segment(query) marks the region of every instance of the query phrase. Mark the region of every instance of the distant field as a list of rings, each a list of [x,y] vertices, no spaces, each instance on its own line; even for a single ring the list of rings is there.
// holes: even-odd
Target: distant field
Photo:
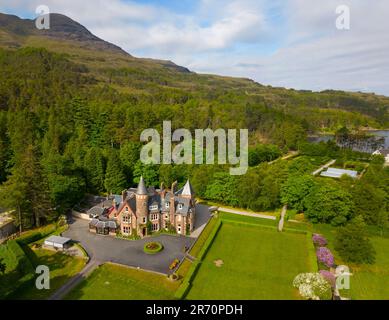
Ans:
[[[186,298],[191,299],[284,299],[299,299],[299,293],[293,288],[292,281],[297,274],[310,271],[307,251],[309,247],[306,234],[290,233],[278,233],[276,229],[252,226],[236,225],[225,222],[221,227],[194,279]],[[221,266],[216,266],[216,261],[222,262]],[[258,222],[263,220],[257,218]]]
[[[66,299],[72,300],[156,300],[173,299],[174,293],[179,286],[179,282],[173,282],[168,280],[166,276],[160,275],[144,271],[129,268],[106,263],[97,269],[86,279],[70,292]]]

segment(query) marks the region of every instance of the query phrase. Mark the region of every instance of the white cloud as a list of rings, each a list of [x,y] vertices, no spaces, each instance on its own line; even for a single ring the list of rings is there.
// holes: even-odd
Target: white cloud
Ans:
[[[54,0],[44,0],[53,12],[64,13],[87,27],[97,36],[121,46],[132,54],[140,56],[169,59],[186,66],[195,71],[249,77],[266,84],[316,90],[331,88],[337,89],[375,91],[389,95],[389,2],[385,0],[329,0],[323,1],[301,0],[199,0],[192,13],[177,13],[167,7],[117,0],[106,1]],[[351,31],[340,31],[335,28],[336,6],[344,4],[349,5],[351,10]],[[29,10],[33,13],[36,6],[41,4],[42,0],[14,0],[6,5],[0,0],[0,6],[19,12]]]

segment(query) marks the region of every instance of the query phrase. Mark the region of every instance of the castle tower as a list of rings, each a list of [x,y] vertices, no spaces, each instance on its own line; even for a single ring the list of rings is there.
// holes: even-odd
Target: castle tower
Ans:
[[[146,186],[142,175],[141,177],[138,186],[136,194],[136,212],[138,224],[138,232],[141,237],[146,236],[147,234],[147,230],[146,226],[148,215],[148,198],[149,198]]]
[[[183,225],[183,230],[191,232],[194,230],[195,218],[195,208],[196,204],[195,203],[195,197],[194,199],[195,194],[194,190],[189,180],[190,179],[188,179],[182,190],[181,195],[181,197],[185,198],[190,199],[191,212],[190,213],[186,218]]]

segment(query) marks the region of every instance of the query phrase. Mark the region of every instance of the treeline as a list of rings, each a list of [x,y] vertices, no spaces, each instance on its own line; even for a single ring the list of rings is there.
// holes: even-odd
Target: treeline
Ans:
[[[143,77],[142,82],[125,80],[133,73],[122,70],[110,73],[111,82],[101,80],[98,74],[90,72],[87,67],[70,61],[65,55],[54,54],[42,49],[25,48],[13,52],[0,50],[0,153],[0,207],[14,209],[16,219],[26,228],[38,226],[56,219],[59,214],[65,212],[81,200],[86,193],[119,193],[125,188],[136,185],[138,177],[143,174],[150,185],[159,185],[160,181],[170,184],[177,179],[181,183],[190,176],[199,195],[208,199],[259,210],[272,209],[280,204],[280,187],[289,170],[282,162],[270,166],[265,163],[275,159],[288,150],[296,150],[306,138],[310,126],[303,114],[291,113],[286,108],[276,107],[268,103],[264,97],[248,94],[242,90],[230,90],[228,81],[219,86],[220,80],[188,74],[165,73],[167,78],[178,77],[165,84],[147,83],[149,74],[138,73],[136,77]],[[250,132],[250,169],[247,175],[236,179],[226,175],[227,168],[216,166],[145,166],[139,162],[139,135],[145,128],[155,128],[161,132],[163,120],[171,120],[173,128],[185,128],[190,130],[210,128],[248,128]],[[130,90],[117,90],[117,76]],[[181,84],[191,82],[192,86],[187,88]],[[134,85],[142,91],[133,91]]]

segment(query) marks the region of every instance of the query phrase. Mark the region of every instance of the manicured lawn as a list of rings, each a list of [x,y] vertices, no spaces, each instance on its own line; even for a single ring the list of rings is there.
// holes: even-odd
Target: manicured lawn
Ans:
[[[38,265],[45,265],[49,267],[50,271],[50,290],[38,290],[35,286],[35,281],[32,281],[29,285],[18,290],[10,297],[13,299],[35,299],[33,300],[45,299],[49,297],[58,289],[80,271],[82,270],[85,265],[85,260],[81,258],[76,258],[57,252],[42,249],[32,250],[27,247],[25,247],[28,256],[34,267]]]
[[[187,295],[186,299],[295,299],[299,299],[299,293],[293,288],[292,281],[297,274],[310,271],[307,252],[308,248],[307,238],[305,234],[291,233],[278,233],[276,229],[252,226],[237,225],[224,222],[202,263]],[[223,264],[218,267],[214,262],[220,260]]]
[[[68,300],[142,300],[153,299],[158,300],[173,299],[174,293],[179,286],[179,282],[174,282],[170,280],[165,276],[140,270],[119,266],[107,263],[101,266],[97,269],[86,279],[75,288],[66,298]]]

